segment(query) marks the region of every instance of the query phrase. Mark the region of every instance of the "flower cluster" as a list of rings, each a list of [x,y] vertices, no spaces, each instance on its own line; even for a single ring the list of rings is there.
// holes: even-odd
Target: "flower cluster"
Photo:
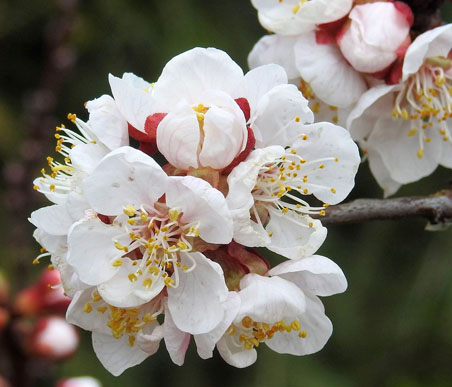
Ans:
[[[47,254],[61,273],[64,290],[72,299],[67,314],[67,320],[93,333],[93,347],[99,359],[110,372],[117,375],[155,353],[163,339],[172,361],[181,366],[192,335],[201,358],[211,358],[215,346],[226,362],[237,367],[246,367],[256,360],[258,346],[264,343],[277,352],[304,355],[321,350],[332,333],[332,326],[318,297],[344,292],[347,285],[341,269],[329,259],[315,254],[326,237],[326,230],[314,215],[323,215],[328,205],[342,201],[351,190],[360,160],[357,147],[345,129],[328,122],[312,123],[314,118],[307,101],[294,85],[290,84],[282,67],[273,64],[258,67],[245,74],[226,53],[216,49],[195,48],[171,59],[156,82],[151,84],[132,74],[109,78],[113,97],[105,95],[86,104],[90,119],[86,123],[70,113],[68,117],[78,128],[78,133],[61,125],[56,132],[58,157],[47,157],[48,168],[44,168],[34,187],[55,204],[32,212],[30,220],[37,227],[34,236],[46,250],[40,258]],[[265,248],[277,254],[281,263],[272,267],[255,247]],[[318,199],[315,205],[308,202],[311,195]]]
[[[261,38],[249,55],[250,66],[254,67],[268,63],[278,63],[286,69],[290,78],[310,101],[310,106],[320,119],[342,124],[350,131],[354,140],[359,142],[370,163],[370,168],[386,195],[394,194],[401,185],[415,181],[432,173],[438,164],[452,168],[452,143],[448,121],[452,115],[451,97],[452,93],[450,52],[452,48],[451,25],[441,26],[425,32],[416,37],[411,29],[414,14],[406,3],[397,1],[363,1],[341,0],[326,2],[321,0],[303,1],[292,1],[252,0],[252,4],[257,8],[260,22],[266,28],[275,33]]]

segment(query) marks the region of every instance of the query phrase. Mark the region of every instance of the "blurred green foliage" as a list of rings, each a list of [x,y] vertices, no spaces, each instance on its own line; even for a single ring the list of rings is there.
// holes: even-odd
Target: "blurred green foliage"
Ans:
[[[329,228],[329,236],[320,253],[333,259],[342,267],[349,281],[348,292],[324,300],[327,313],[333,322],[335,331],[325,349],[319,353],[308,357],[281,356],[261,346],[256,364],[244,370],[232,368],[225,364],[218,355],[207,361],[199,360],[192,345],[183,368],[172,364],[162,344],[159,353],[117,378],[110,376],[95,358],[88,333],[83,333],[83,344],[74,358],[43,374],[37,386],[51,386],[57,378],[89,374],[100,379],[105,386],[230,386],[389,386],[452,386],[452,232],[425,232],[423,220],[406,220],[394,222],[381,222]],[[169,0],[165,1],[113,0],[80,1],[76,23],[69,40],[76,53],[75,66],[59,95],[55,114],[63,121],[70,110],[86,118],[83,102],[109,92],[107,75],[133,72],[150,81],[155,80],[168,60],[179,53],[195,46],[213,46],[225,50],[246,70],[246,56],[253,45],[265,32],[258,24],[255,11],[248,0]],[[19,145],[27,135],[24,118],[30,93],[37,87],[43,69],[45,53],[44,38],[58,11],[58,2],[49,0],[0,0],[0,140],[1,166],[20,160]],[[4,204],[0,210],[1,251],[0,256],[2,268],[14,274],[18,246],[9,244],[7,231],[15,220],[13,215],[7,213],[8,204],[4,196],[5,185],[1,184],[0,194]],[[433,176],[403,188],[398,195],[428,194],[447,187],[452,174],[450,170],[440,169]],[[360,170],[352,197],[381,197],[381,192],[364,164]],[[23,227],[23,244],[31,246],[27,251],[30,264],[39,247],[32,242],[31,227]],[[29,264],[30,280],[38,271]],[[448,1],[446,13],[451,21],[451,9]],[[41,165],[36,165],[36,175],[44,163],[44,158]],[[48,143],[49,153],[54,147]]]

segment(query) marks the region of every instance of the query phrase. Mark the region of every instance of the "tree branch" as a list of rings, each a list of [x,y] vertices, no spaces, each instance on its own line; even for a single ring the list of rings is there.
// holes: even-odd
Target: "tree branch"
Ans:
[[[439,226],[443,225],[452,224],[452,190],[444,190],[426,197],[405,197],[389,199],[358,199],[351,202],[329,207],[327,208],[325,216],[319,218],[325,226],[332,225],[339,225],[377,220],[392,220],[411,217],[423,217],[428,219],[431,225],[435,225]]]

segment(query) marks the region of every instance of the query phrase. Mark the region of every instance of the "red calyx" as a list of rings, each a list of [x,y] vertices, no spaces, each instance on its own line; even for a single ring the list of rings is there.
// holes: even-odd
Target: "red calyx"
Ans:
[[[148,116],[145,122],[145,133],[128,124],[129,135],[136,140],[140,142],[140,150],[147,154],[151,156],[157,152],[156,137],[157,132],[157,128],[159,124],[168,113],[155,113],[155,114]]]
[[[246,121],[247,123],[250,118],[250,107],[249,103],[246,98],[238,98],[234,100],[238,105],[242,111],[244,115]]]
[[[248,131],[248,135],[247,142],[245,149],[223,170],[222,174],[227,174],[231,172],[233,168],[246,159],[253,149],[255,145],[256,140],[255,139],[254,134],[251,128],[247,127]]]
[[[316,33],[316,44],[331,44],[336,42],[342,36],[345,32],[344,26],[348,20],[348,15],[340,19],[332,22],[328,23],[321,24],[317,26],[318,28],[315,33]]]
[[[407,22],[410,27],[413,25],[414,20],[414,16],[412,11],[408,4],[405,3],[401,1],[396,1],[393,3],[395,8],[404,16]]]

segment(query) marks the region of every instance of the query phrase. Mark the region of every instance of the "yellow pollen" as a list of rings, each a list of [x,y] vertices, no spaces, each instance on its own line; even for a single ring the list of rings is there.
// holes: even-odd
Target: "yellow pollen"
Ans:
[[[339,116],[333,116],[332,118],[332,122],[336,124],[337,124],[339,120],[338,117]]]
[[[76,114],[74,114],[68,113],[67,117],[71,122],[75,123],[76,121]]]
[[[39,259],[35,258],[32,263],[34,265],[36,265],[40,263]]]
[[[326,166],[324,164],[320,164],[319,167],[321,169],[322,169]]]
[[[143,286],[148,289],[150,289],[152,285],[152,279],[150,278],[146,278],[143,282]]]
[[[169,286],[174,285],[174,281],[169,277],[168,277],[164,279],[164,282],[167,287],[171,287]]]
[[[417,132],[417,129],[416,129],[412,128],[414,129],[409,130],[408,135],[410,137],[414,136]]]
[[[134,216],[136,214],[136,210],[133,206],[129,205],[128,205],[123,208],[124,215],[125,214],[129,216]]]
[[[309,227],[312,228],[313,226],[313,222],[309,222]]]
[[[417,157],[420,158],[422,158],[424,154],[424,149],[419,149],[417,153]]]
[[[54,192],[56,189],[55,185],[53,184],[52,183],[49,187],[50,191]]]
[[[35,185],[33,185],[33,189],[35,190],[39,190],[39,186]]]
[[[300,117],[298,116],[296,116],[295,119],[296,122],[300,122]]]
[[[132,347],[134,346],[136,338],[134,337],[136,336],[129,336],[128,338],[129,346]]]
[[[302,140],[307,140],[308,137],[305,133],[302,137]]]
[[[125,246],[121,245],[118,241],[114,241],[114,243],[115,247],[119,250],[121,250],[125,252],[128,252],[129,251],[127,246]]]
[[[101,300],[102,300],[102,298],[98,292],[95,292],[92,296],[92,300],[93,302],[97,302]]]
[[[123,263],[121,259],[119,259],[115,260],[112,264],[112,266],[117,267],[123,266],[122,265]]]
[[[315,103],[313,104],[311,109],[313,113],[317,114],[318,112],[319,114],[320,108],[320,103],[316,102],[318,103]]]
[[[169,217],[171,221],[176,221],[178,218],[179,214],[177,210],[175,209],[170,209],[168,212]]]
[[[336,192],[337,191],[333,188],[331,188],[330,190],[334,195]]]
[[[322,216],[325,216],[326,214],[325,210],[322,210],[318,213]]]
[[[92,306],[90,302],[86,302],[84,306],[83,311],[86,313],[91,313],[92,309]]]
[[[106,312],[108,308],[105,306],[100,306],[99,308],[98,306],[96,310],[101,313],[102,313],[102,314]]]
[[[293,5],[292,12],[294,14],[296,14],[300,8],[300,5],[298,4],[294,6]]]
[[[130,282],[134,282],[138,280],[137,276],[133,273],[132,273],[128,275],[128,278]]]

